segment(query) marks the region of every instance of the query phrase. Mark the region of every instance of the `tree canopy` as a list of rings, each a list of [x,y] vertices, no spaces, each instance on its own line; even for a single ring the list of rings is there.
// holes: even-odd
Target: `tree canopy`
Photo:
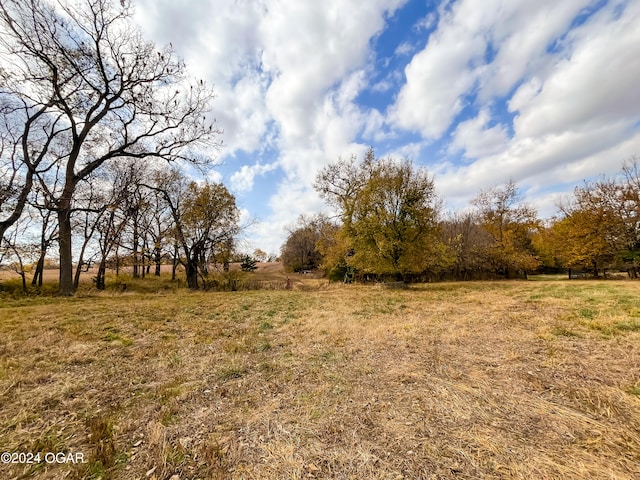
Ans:
[[[416,168],[409,161],[390,158],[379,159],[375,157],[373,150],[369,150],[361,164],[357,164],[354,158],[339,161],[328,166],[317,175],[315,187],[328,202],[338,208],[342,222],[341,229],[332,245],[327,245],[325,249],[337,262],[339,266],[355,269],[361,273],[401,278],[408,275],[421,273],[441,262],[443,250],[438,235],[438,218],[440,211],[440,202],[435,191],[434,180],[424,168]],[[339,253],[332,251],[339,248]]]

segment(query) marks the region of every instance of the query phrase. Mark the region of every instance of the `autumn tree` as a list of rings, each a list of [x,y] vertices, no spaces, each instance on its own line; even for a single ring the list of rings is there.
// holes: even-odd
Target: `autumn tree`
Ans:
[[[594,276],[598,276],[599,269],[603,269],[613,261],[614,254],[605,240],[597,225],[597,216],[587,210],[574,209],[566,212],[564,216],[553,220],[550,226],[541,232],[542,238],[538,241],[542,243],[538,248],[544,252],[549,252],[558,265],[568,269],[570,276],[573,269],[590,270]]]
[[[201,82],[189,83],[184,63],[176,57],[170,45],[161,49],[145,40],[134,25],[129,1],[89,0],[53,3],[47,0],[18,0],[0,3],[0,51],[3,66],[0,90],[3,138],[8,154],[2,157],[10,179],[2,183],[3,217],[0,221],[0,235],[20,216],[34,183],[39,183],[47,197],[47,202],[58,217],[60,274],[60,293],[70,294],[74,291],[72,271],[72,218],[77,187],[81,182],[108,162],[127,157],[140,160],[154,158],[204,163],[209,161],[204,149],[218,146],[220,131],[206,118],[213,92]]]
[[[534,270],[540,265],[532,244],[532,236],[539,225],[536,211],[531,207],[523,203],[515,181],[510,181],[505,184],[480,193],[472,202],[475,208],[479,224],[490,237],[491,241],[478,251],[496,274],[509,278],[514,272],[527,276],[527,272]]]
[[[454,278],[466,280],[479,278],[483,278],[490,273],[491,265],[487,263],[486,259],[483,253],[489,249],[494,242],[493,238],[482,226],[478,216],[474,211],[449,213],[440,224],[440,235],[451,263],[448,274]]]
[[[341,160],[327,167],[317,176],[315,187],[329,203],[339,208],[342,221],[341,232],[335,244],[345,250],[345,259],[347,266],[355,268],[362,273],[399,278],[441,269],[446,263],[443,246],[438,236],[438,217],[440,210],[440,201],[436,194],[433,179],[424,168],[415,168],[409,161],[390,158],[377,159],[370,148],[361,164],[357,164],[353,158],[347,161]]]
[[[287,270],[295,272],[315,269],[321,264],[322,257],[317,244],[321,237],[321,232],[325,225],[329,221],[324,215],[308,216],[301,215],[294,226],[289,228],[287,238],[281,249],[281,260],[284,266]]]
[[[197,290],[200,286],[199,279],[206,280],[208,273],[208,267],[215,252],[233,244],[233,239],[239,232],[239,211],[236,205],[235,198],[222,184],[205,182],[200,184],[190,180],[177,170],[158,174],[154,184],[141,184],[149,189],[161,193],[171,213],[173,224],[172,235],[176,243],[178,259],[185,267],[188,287]]]
[[[259,248],[258,248],[254,250],[253,255],[253,256],[257,261],[262,262],[266,262],[268,258],[268,254],[266,252]]]
[[[563,265],[568,268],[579,268],[591,270],[594,276],[599,276],[599,271],[614,267],[626,269],[632,277],[637,278],[640,261],[640,167],[636,158],[624,162],[621,172],[613,178],[601,177],[575,188],[572,198],[559,206],[560,215],[551,226],[547,241],[556,252]]]

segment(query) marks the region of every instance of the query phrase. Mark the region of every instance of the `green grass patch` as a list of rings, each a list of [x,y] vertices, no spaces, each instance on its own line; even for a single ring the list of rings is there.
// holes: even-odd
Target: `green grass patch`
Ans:
[[[264,322],[261,322],[258,328],[258,330],[262,332],[267,331],[273,329],[273,325],[271,322],[267,321],[262,321]]]
[[[127,347],[133,344],[133,340],[118,333],[108,332],[103,338],[104,341],[111,344],[118,344]]]
[[[640,320],[627,320],[629,321],[617,322],[613,324],[613,329],[617,331],[624,332],[635,332],[640,331]]]
[[[551,334],[555,336],[570,337],[581,337],[581,335],[571,330],[567,329],[563,327],[555,327],[551,329]]]
[[[627,393],[635,396],[640,397],[640,386],[636,385],[631,385],[633,386],[629,386],[625,391]]]
[[[227,381],[240,378],[247,374],[248,370],[243,366],[234,364],[230,364],[222,367],[220,369],[217,376],[219,380],[224,382]]]
[[[578,316],[582,319],[590,320],[595,318],[598,316],[598,312],[595,310],[587,308],[582,308],[578,310]]]

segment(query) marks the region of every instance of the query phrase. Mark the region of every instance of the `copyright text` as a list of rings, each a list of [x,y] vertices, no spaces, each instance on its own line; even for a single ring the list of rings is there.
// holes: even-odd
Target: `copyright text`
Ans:
[[[85,463],[84,453],[79,452],[3,452],[0,456],[0,463],[5,464],[37,464],[41,463],[52,464],[68,464],[66,463],[76,464]]]

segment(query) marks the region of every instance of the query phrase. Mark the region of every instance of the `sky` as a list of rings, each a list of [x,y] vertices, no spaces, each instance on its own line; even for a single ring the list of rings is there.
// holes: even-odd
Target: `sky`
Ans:
[[[370,145],[378,157],[406,158],[430,171],[448,212],[467,209],[471,200],[481,191],[514,179],[525,199],[546,219],[555,214],[558,201],[572,192],[575,186],[600,174],[614,175],[625,161],[640,153],[640,0],[607,0],[366,0],[135,0],[136,19],[146,37],[160,45],[170,43],[185,61],[191,75],[214,86],[216,97],[211,108],[223,133],[224,147],[217,154],[218,165],[208,174],[212,181],[222,181],[236,197],[246,228],[241,248],[250,253],[255,247],[276,254],[299,215],[330,211],[312,187],[317,171],[340,158],[361,157]]]

